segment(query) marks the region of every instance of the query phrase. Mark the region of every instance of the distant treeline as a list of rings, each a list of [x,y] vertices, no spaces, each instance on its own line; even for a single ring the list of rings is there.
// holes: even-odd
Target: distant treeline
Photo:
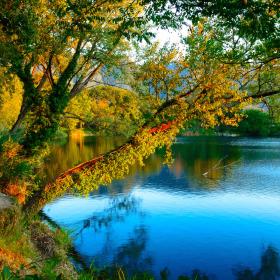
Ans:
[[[208,135],[227,134],[244,136],[261,137],[280,137],[280,123],[273,119],[268,112],[266,112],[256,109],[251,109],[244,112],[244,119],[239,122],[238,126],[234,127],[230,126],[220,126],[213,128],[208,129],[201,127],[199,121],[192,121],[186,125],[186,129],[182,134],[189,135],[187,134],[202,135]]]

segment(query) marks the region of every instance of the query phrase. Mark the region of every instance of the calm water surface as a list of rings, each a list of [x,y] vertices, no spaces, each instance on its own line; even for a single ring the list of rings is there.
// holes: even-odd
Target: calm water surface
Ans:
[[[107,188],[102,187],[88,197],[76,196],[68,194],[46,205],[43,211],[54,221],[71,232],[76,249],[89,266],[92,262],[99,266],[115,264],[127,266],[131,271],[140,270],[152,271],[158,277],[161,270],[167,267],[170,272],[170,279],[175,279],[182,274],[189,274],[195,269],[203,271],[213,279],[250,279],[236,276],[249,267],[255,274],[266,275],[267,279],[278,279],[279,269],[277,253],[280,248],[280,139],[259,139],[212,137],[183,137],[178,139],[173,147],[175,161],[170,168],[163,165],[163,151],[159,152],[148,159],[144,167],[135,166],[128,177],[121,181],[117,181]],[[122,143],[124,139],[87,137],[85,138],[73,138],[54,147],[52,156],[46,168],[46,177],[51,178],[72,165],[109,150]]]

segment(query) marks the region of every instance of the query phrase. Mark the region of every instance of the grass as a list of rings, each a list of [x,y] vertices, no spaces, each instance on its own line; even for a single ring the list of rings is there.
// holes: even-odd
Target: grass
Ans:
[[[37,255],[34,247],[30,240],[30,237],[26,228],[26,222],[22,218],[19,207],[15,206],[1,211],[0,221],[0,270],[4,265],[8,265],[14,270],[18,268],[21,264],[27,265],[30,261],[32,259],[36,258]]]
[[[2,273],[0,279],[38,279],[78,279],[72,276],[78,275],[70,262],[67,255],[68,248],[71,246],[71,241],[67,233],[59,229],[52,229],[38,219],[28,220],[21,212],[20,208],[15,205],[13,207],[1,212],[1,218],[2,224],[0,228],[0,270]]]
[[[65,278],[65,275],[59,274],[56,273],[56,268],[59,263],[56,259],[52,259],[47,262],[41,270],[40,274],[31,274],[22,276],[20,270],[16,272],[11,271],[7,266],[0,273],[0,279],[3,280],[34,279],[51,280],[65,279],[82,280],[155,280],[154,276],[146,272],[141,272],[131,276],[127,275],[122,268],[108,268],[101,270],[99,270],[93,267],[86,271],[81,271],[75,275],[69,276],[70,278]],[[179,276],[177,280],[206,280],[210,279],[206,276],[194,271],[191,276]],[[161,275],[161,280],[168,280],[168,278]]]

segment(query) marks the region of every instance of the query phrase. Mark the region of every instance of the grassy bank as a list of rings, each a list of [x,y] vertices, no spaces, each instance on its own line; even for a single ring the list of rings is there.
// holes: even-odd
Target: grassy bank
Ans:
[[[30,221],[25,216],[22,212],[19,205],[15,204],[10,207],[1,211],[0,214],[0,269],[2,272],[0,279],[17,279],[21,278],[26,279],[27,275],[32,275],[38,279],[58,279],[58,274],[63,279],[75,279],[76,272],[68,257],[68,248],[72,245],[67,233],[59,229],[53,229],[41,222],[37,216]]]

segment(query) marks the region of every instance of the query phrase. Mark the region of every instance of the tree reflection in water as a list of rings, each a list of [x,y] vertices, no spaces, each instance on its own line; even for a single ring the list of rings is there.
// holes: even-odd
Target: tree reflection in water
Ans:
[[[127,243],[119,247],[117,251],[114,256],[113,264],[119,266],[124,267],[129,274],[146,271],[145,272],[151,271],[153,262],[152,257],[145,255],[146,244],[148,239],[147,231],[145,227],[141,226],[135,228],[132,236]]]
[[[279,254],[277,250],[273,247],[272,246],[268,246],[266,250],[264,252],[261,258],[261,265],[259,270],[255,273],[252,269],[248,268],[240,269],[235,269],[234,272],[236,280],[275,280],[280,279],[280,263]]]
[[[89,228],[94,229],[94,232],[97,233],[105,229],[105,242],[100,252],[94,258],[94,264],[100,267],[104,266],[103,260],[110,259],[110,266],[122,267],[127,273],[132,274],[145,271],[151,271],[152,263],[152,257],[145,255],[146,244],[148,239],[148,235],[146,229],[143,225],[139,225],[135,226],[130,237],[127,242],[116,249],[114,247],[115,242],[112,238],[112,234],[111,227],[113,223],[120,222],[124,222],[127,217],[132,214],[144,215],[141,211],[139,206],[141,201],[130,195],[123,195],[121,196],[114,197],[109,201],[109,206],[100,213],[98,213],[82,221],[82,228],[76,232],[74,237],[82,236],[84,230]],[[92,263],[92,258],[87,260],[88,265]]]
[[[101,251],[96,258],[97,262],[94,263],[99,266],[103,266],[98,260],[107,259],[111,255],[110,265],[124,268],[129,274],[133,274],[144,271],[148,272],[152,271],[153,261],[152,257],[147,254],[146,246],[148,239],[148,234],[146,228],[142,225],[137,225],[134,229],[130,237],[127,242],[116,249],[113,249],[113,242],[110,229],[112,224],[115,222],[125,222],[125,218],[134,213],[141,213],[140,208],[140,201],[130,195],[123,195],[121,196],[113,197],[110,202],[108,207],[100,214],[98,213],[89,218],[82,221],[83,225],[76,235],[82,234],[83,230],[87,228],[93,228],[95,232],[106,229],[106,237],[104,245]],[[237,268],[233,269],[234,279],[239,280],[275,280],[280,279],[280,261],[278,252],[273,246],[268,246],[261,257],[261,265],[258,271],[256,272],[252,269],[247,267],[243,268]],[[197,279],[205,280],[216,279],[196,270],[194,270],[191,276],[180,276],[178,279],[182,280]],[[161,274],[161,279],[169,279],[169,277],[164,278],[164,275],[168,276],[167,270]]]
[[[95,233],[100,233],[105,234],[105,241],[99,253],[94,256],[81,256],[89,266],[94,258],[94,264],[98,267],[103,267],[107,265],[114,267],[121,267],[131,275],[140,272],[149,272],[153,271],[153,259],[147,250],[148,233],[147,229],[142,223],[135,226],[127,242],[114,249],[115,241],[112,234],[112,225],[116,222],[125,222],[125,219],[131,214],[136,214],[144,215],[141,211],[140,207],[141,201],[130,195],[121,195],[112,198],[108,207],[101,212],[97,213],[86,219],[79,222],[83,226],[76,232],[75,237],[83,235],[83,231],[88,228],[93,229]],[[235,280],[280,280],[280,258],[278,250],[272,246],[268,246],[261,256],[260,267],[257,271],[247,267],[239,267],[233,269],[233,275]],[[191,276],[180,276],[178,280],[205,280],[220,279],[218,272],[216,277],[207,275],[203,272],[203,266],[200,270],[193,270]],[[161,271],[161,280],[168,279],[173,273],[166,268]],[[106,264],[102,261],[109,260]],[[191,263],[186,265],[191,267]]]
[[[237,280],[280,280],[280,260],[278,251],[273,246],[268,246],[264,252],[261,257],[261,262],[260,269],[255,273],[251,268],[247,267],[243,268],[237,268],[233,269],[234,279]],[[213,280],[217,278],[213,276],[208,276],[198,270],[193,270],[192,275],[190,276],[179,276],[177,280]],[[169,272],[166,273],[165,269],[161,274],[161,279],[164,280],[170,279],[168,277]]]
[[[102,228],[106,228],[114,222],[123,222],[128,215],[134,213],[139,212],[139,208],[140,200],[131,195],[123,195],[121,196],[116,196],[110,199],[109,205],[106,209],[102,210],[102,214],[98,213],[82,221],[83,225],[81,229],[76,232],[74,236],[75,237],[81,234],[87,228],[93,228],[95,232],[99,231]]]
[[[233,268],[234,279],[237,280],[280,280],[280,261],[279,254],[276,248],[272,246],[268,246],[264,252],[261,257],[261,264],[259,270],[255,272],[251,268],[247,267],[241,268]],[[200,280],[209,280],[213,278],[194,270],[193,273],[192,278],[186,277],[187,276],[182,276],[177,279],[181,280],[189,280],[193,279]]]
[[[180,177],[183,173],[189,178],[203,182],[202,186],[211,188],[216,187],[219,180],[230,175],[231,169],[238,164],[241,157],[240,147],[228,144],[231,140],[217,137],[210,137],[206,140],[202,137],[184,137],[178,139],[172,148],[174,157],[174,162],[170,168],[176,177]],[[45,165],[42,171],[42,176],[47,178],[50,181],[62,172],[74,165],[89,159],[120,146],[125,140],[117,137],[80,137],[76,138],[72,136],[64,145],[58,145],[54,146],[49,160]],[[124,188],[128,192],[133,185],[136,174],[144,178],[159,173],[163,166],[164,151],[160,150],[146,159],[144,167],[137,164],[133,165],[130,169],[129,176],[129,180],[124,180],[121,182],[127,184]],[[208,176],[203,176],[206,172]],[[109,190],[113,191],[114,187]]]

